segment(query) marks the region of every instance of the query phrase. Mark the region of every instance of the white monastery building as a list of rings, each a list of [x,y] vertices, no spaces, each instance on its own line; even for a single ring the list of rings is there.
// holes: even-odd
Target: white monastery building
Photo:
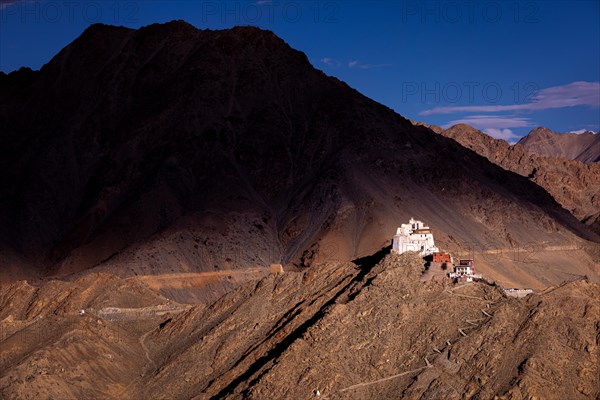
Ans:
[[[433,235],[429,227],[424,225],[423,222],[415,220],[411,218],[408,224],[402,224],[397,230],[396,234],[393,238],[393,245],[392,250],[397,253],[401,254],[410,251],[414,251],[419,253],[424,256],[440,251],[435,245]]]
[[[459,265],[454,267],[454,272],[449,273],[448,276],[451,278],[466,278],[466,281],[469,282],[473,281],[473,279],[481,279],[483,275],[475,273],[473,259],[462,259],[459,261]]]

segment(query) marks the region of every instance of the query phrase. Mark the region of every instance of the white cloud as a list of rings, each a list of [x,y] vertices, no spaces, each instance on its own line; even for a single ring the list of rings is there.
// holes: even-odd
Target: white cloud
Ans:
[[[340,66],[341,64],[341,62],[335,59],[329,57],[325,57],[320,60],[320,61],[330,67],[335,68]]]
[[[568,133],[581,134],[582,134],[586,132],[590,132],[590,130],[586,129],[582,129],[578,130],[571,131]]]
[[[504,116],[486,115],[474,115],[459,119],[453,120],[443,126],[444,130],[454,125],[464,123],[462,124],[467,124],[481,130],[492,129],[500,129],[524,127],[532,127],[536,125],[528,118],[508,115]]]
[[[512,111],[530,111],[554,109],[578,106],[587,106],[596,108],[600,107],[600,82],[573,82],[567,85],[551,87],[540,90],[537,94],[533,96],[531,102],[523,104],[501,105],[469,106],[461,106],[437,107],[419,112],[420,115],[446,114],[462,112],[488,112],[490,113]]]
[[[517,135],[511,130],[509,129],[500,129],[488,128],[483,130],[483,132],[494,138],[498,139],[502,139],[512,144],[516,142],[515,139],[517,139],[521,137]]]
[[[355,68],[360,69],[371,69],[375,68],[388,67],[393,64],[364,64],[358,60],[351,60],[347,62],[343,62],[337,59],[329,57],[320,58],[320,62],[332,68],[337,68],[342,66],[346,66],[346,67],[351,69]]]
[[[358,60],[355,60],[348,62],[348,67],[350,68],[369,69],[387,67],[391,66],[392,64],[385,63],[379,64],[364,64]]]

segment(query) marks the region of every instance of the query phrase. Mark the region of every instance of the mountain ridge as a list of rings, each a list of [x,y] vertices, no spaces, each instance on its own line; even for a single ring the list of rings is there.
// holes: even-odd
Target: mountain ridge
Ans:
[[[20,78],[28,81],[26,89],[0,96],[0,122],[4,147],[0,168],[0,185],[7,189],[0,198],[0,234],[6,253],[16,253],[45,274],[64,276],[89,270],[126,275],[264,267],[274,262],[298,269],[329,257],[347,261],[371,254],[387,245],[399,222],[418,216],[434,228],[441,245],[463,247],[465,242],[505,247],[526,243],[531,235],[549,243],[598,241],[597,237],[568,214],[544,191],[518,175],[507,172],[475,154],[425,128],[414,127],[408,120],[311,66],[305,54],[292,49],[272,33],[251,27],[219,31],[199,30],[182,23],[156,24],[138,30],[93,25],[37,72],[23,72],[3,77],[4,85],[15,87]],[[591,260],[582,254],[587,269]]]
[[[435,130],[441,135],[453,138],[464,146],[475,151],[502,167],[526,177],[542,187],[576,217],[599,233],[600,209],[600,163],[584,163],[580,161],[558,157],[542,156],[534,153],[530,153],[526,146],[519,143],[512,145],[501,139],[495,139],[476,129],[466,124],[458,124],[446,130],[440,128]],[[543,128],[539,134],[556,135],[551,131]]]
[[[525,136],[518,141],[529,153],[543,156],[565,158],[588,163],[600,161],[600,134],[591,132],[575,133],[558,133],[543,127],[539,127],[532,130]]]
[[[417,125],[311,66],[305,56],[261,29],[197,30],[187,23],[175,22],[132,30],[96,25],[64,49],[38,72],[23,70],[0,78],[0,314],[0,398],[300,399],[418,398],[427,400],[477,398],[561,398],[579,400],[599,397],[598,342],[599,287],[598,236],[574,216],[578,199],[598,176],[580,172],[596,166],[562,159],[557,164],[463,126],[445,132]],[[415,253],[390,254],[390,241],[397,227],[413,216],[431,226],[438,246],[458,258],[472,258],[485,279],[475,282],[455,282],[431,264],[426,272],[423,259]],[[563,206],[536,179],[559,174],[573,198],[556,196]],[[511,298],[502,288],[532,288],[535,292],[524,298]]]

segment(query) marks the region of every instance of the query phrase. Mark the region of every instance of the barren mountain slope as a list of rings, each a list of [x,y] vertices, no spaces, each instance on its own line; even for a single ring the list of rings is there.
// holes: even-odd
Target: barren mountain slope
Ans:
[[[549,192],[554,198],[558,202],[580,220],[588,225],[596,232],[600,232],[600,163],[591,163],[587,164],[562,158],[547,157],[531,154],[521,144],[511,145],[502,140],[494,139],[480,131],[467,125],[460,124],[438,132],[443,135],[454,139],[463,145],[502,167],[528,178]]]
[[[137,30],[94,24],[38,72],[23,70],[0,78],[0,137],[2,141],[0,164],[0,254],[15,254],[42,274],[61,275],[94,269],[123,276],[216,271],[243,268],[264,268],[272,262],[282,262],[286,267],[307,266],[317,260],[349,260],[372,253],[388,244],[398,224],[416,216],[431,225],[441,246],[477,243],[504,249],[529,243],[533,237],[541,244],[584,247],[599,239],[536,185],[424,127],[416,127],[397,114],[312,67],[303,53],[294,50],[272,33],[248,26],[221,31],[199,30],[183,22],[151,25]],[[577,255],[572,261],[579,269],[560,263],[554,267],[577,275],[591,263],[589,255]],[[515,266],[529,280],[542,279],[524,266]]]
[[[572,133],[558,133],[542,127],[539,127],[534,129],[527,135],[518,141],[529,153],[542,156],[563,158],[580,161],[586,163],[596,162],[600,161],[600,134],[589,132],[585,132],[580,134]]]
[[[122,280],[113,276],[101,274],[90,274],[74,282],[48,281],[38,288],[23,282],[0,287],[0,398],[105,399],[108,393],[114,399],[139,398],[131,384],[136,383],[148,362],[142,338],[143,334],[163,321],[165,313],[180,312],[190,308],[159,296],[147,287],[134,280]]]
[[[25,320],[5,319],[2,324],[13,332],[18,324],[50,329],[32,344],[23,347],[23,333],[4,335],[1,344],[0,395],[10,398],[152,398],[156,399],[265,398],[291,399],[312,398],[319,389],[322,398],[341,399],[389,398],[456,399],[466,398],[547,399],[590,399],[599,396],[598,361],[600,354],[597,332],[600,315],[599,285],[582,279],[520,300],[505,297],[498,288],[482,283],[454,286],[450,283],[420,282],[420,259],[390,254],[378,264],[384,253],[358,261],[361,265],[328,263],[302,271],[270,276],[242,286],[209,307],[197,306],[188,310],[175,309],[169,314],[148,316],[147,308],[128,314],[103,314],[71,317],[65,309],[37,319],[35,313],[28,314]],[[134,318],[124,325],[126,316]],[[0,299],[6,299],[5,289]]]

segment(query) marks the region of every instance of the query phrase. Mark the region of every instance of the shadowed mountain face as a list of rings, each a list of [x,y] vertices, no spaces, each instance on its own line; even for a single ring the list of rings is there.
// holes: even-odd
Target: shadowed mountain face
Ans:
[[[554,132],[546,128],[540,127],[533,130],[518,142],[530,153],[542,156],[557,157],[575,160],[587,163],[596,162],[600,161],[600,134],[591,132],[585,132],[580,134],[570,133],[563,134]]]
[[[125,275],[261,267],[273,262],[302,266],[324,259],[349,260],[371,254],[388,244],[397,226],[412,216],[428,222],[442,247],[473,242],[503,248],[534,240],[556,244],[598,239],[539,187],[524,177],[502,169],[459,144],[407,120],[312,67],[303,53],[294,50],[270,32],[246,26],[222,31],[199,30],[181,21],[134,30],[94,24],[38,72],[24,70],[0,77],[0,187],[0,235],[5,273],[29,266],[32,273],[60,274],[95,269]]]

